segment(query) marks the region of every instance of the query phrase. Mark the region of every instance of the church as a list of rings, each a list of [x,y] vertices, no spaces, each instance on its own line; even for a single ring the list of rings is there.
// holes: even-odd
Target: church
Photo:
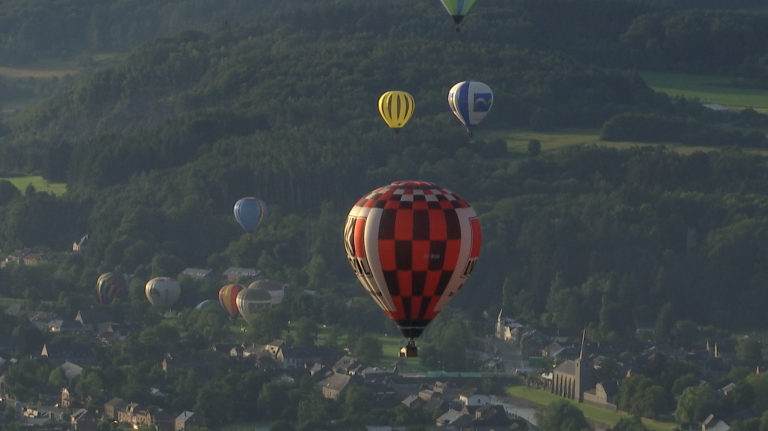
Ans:
[[[579,402],[584,402],[584,393],[595,388],[594,379],[594,369],[591,363],[588,359],[584,360],[584,338],[583,336],[581,351],[578,359],[572,360],[567,360],[555,368],[552,378],[552,393]]]

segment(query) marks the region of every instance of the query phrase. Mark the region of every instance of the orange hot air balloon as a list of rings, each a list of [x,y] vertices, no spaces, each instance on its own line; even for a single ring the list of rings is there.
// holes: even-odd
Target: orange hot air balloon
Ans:
[[[240,314],[236,303],[237,295],[244,289],[241,285],[235,284],[229,284],[224,286],[220,289],[218,294],[219,302],[229,315],[231,318],[235,318]]]
[[[359,200],[349,213],[344,231],[344,239],[347,256],[360,282],[376,302],[397,325],[404,336],[409,339],[407,346],[401,350],[401,356],[416,357],[418,352],[414,339],[419,337],[427,326],[462,287],[476,264],[482,243],[480,223],[475,212],[465,200],[455,193],[429,182],[415,181],[401,181],[375,190]]]

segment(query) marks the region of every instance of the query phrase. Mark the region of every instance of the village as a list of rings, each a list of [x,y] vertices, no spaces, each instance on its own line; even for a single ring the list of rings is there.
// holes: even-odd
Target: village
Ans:
[[[217,360],[223,359],[242,367],[263,372],[271,381],[297,382],[310,377],[318,393],[328,400],[342,400],[351,387],[364,387],[373,394],[372,408],[389,409],[401,406],[426,412],[435,421],[426,428],[465,430],[516,430],[535,429],[535,418],[516,415],[507,407],[516,401],[504,393],[504,385],[525,385],[531,389],[545,391],[566,399],[612,411],[620,410],[617,403],[622,381],[635,373],[645,373],[654,368],[661,372],[665,365],[682,361],[695,367],[698,372],[696,383],[723,381],[734,368],[748,369],[756,375],[768,367],[768,361],[742,358],[738,351],[739,340],[732,337],[713,338],[697,348],[672,347],[670,339],[649,337],[650,327],[639,330],[634,355],[629,356],[626,342],[591,342],[581,339],[546,335],[541,329],[525,326],[506,316],[501,311],[496,322],[495,333],[477,342],[478,349],[469,353],[482,360],[482,370],[411,372],[404,361],[387,368],[370,366],[351,356],[341,356],[323,345],[297,346],[280,339],[264,344],[231,344],[211,343],[209,349],[216,354],[208,357],[175,357],[167,353],[159,365],[169,382],[181,372],[192,370],[201,383],[215,378]],[[110,322],[109,315],[103,312],[82,310],[71,320],[52,313],[28,311],[18,304],[4,310],[6,315],[27,320],[38,328],[53,333],[87,334],[93,343],[46,343],[37,355],[66,378],[59,386],[48,385],[29,389],[37,401],[31,404],[11,399],[4,375],[16,365],[25,346],[24,337],[0,336],[0,394],[9,413],[5,417],[39,429],[97,430],[106,421],[135,428],[149,425],[164,431],[180,431],[207,425],[194,411],[153,407],[101,393],[82,399],[74,391],[85,369],[97,362],[97,346],[109,346],[135,334],[138,329]],[[762,416],[757,409],[744,409],[723,417],[711,416],[697,425],[703,430],[727,430],[732,421]],[[735,395],[736,383],[712,388],[712,396],[722,400]],[[151,396],[159,400],[167,396],[163,388],[151,388]]]

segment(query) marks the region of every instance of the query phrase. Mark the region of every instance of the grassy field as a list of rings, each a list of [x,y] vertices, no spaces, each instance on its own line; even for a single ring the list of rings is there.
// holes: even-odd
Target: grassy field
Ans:
[[[689,146],[674,142],[656,143],[630,142],[611,142],[599,140],[600,131],[596,129],[582,129],[574,128],[548,132],[539,132],[523,129],[501,130],[490,130],[484,132],[483,139],[489,140],[496,139],[502,139],[506,141],[509,150],[514,153],[527,154],[527,145],[530,140],[537,139],[541,142],[541,153],[558,150],[569,145],[595,145],[623,149],[641,146],[656,145],[664,145],[668,148],[682,154],[690,154],[696,151],[711,151],[712,147]],[[768,156],[768,150],[745,148],[744,152]]]
[[[555,401],[563,400],[564,398],[542,390],[534,389],[530,389],[524,386],[510,386],[505,389],[507,393],[515,397],[526,399],[542,405],[547,405]],[[619,420],[628,415],[618,412],[614,412],[586,404],[573,402],[573,404],[581,410],[587,419],[609,425],[614,426]],[[649,430],[662,431],[669,431],[675,429],[675,424],[671,422],[661,422],[649,420],[644,418],[643,422]]]
[[[735,109],[742,109],[751,107],[760,112],[768,113],[768,90],[758,89],[739,88],[731,85],[731,79],[726,77],[679,74],[647,72],[641,72],[640,74],[649,86],[658,92],[663,92],[671,96],[676,96],[680,95],[690,99],[696,99],[703,103],[711,103],[718,104]]]
[[[26,188],[31,183],[37,191],[52,193],[58,196],[63,195],[66,191],[66,184],[54,183],[50,183],[42,178],[41,176],[31,176],[27,177],[19,177],[1,178],[9,181],[21,191],[24,192]]]
[[[0,311],[2,311],[15,304],[23,304],[24,300],[23,299],[13,298],[0,298]]]
[[[77,69],[60,68],[44,69],[29,69],[19,68],[1,67],[0,65],[0,75],[9,78],[27,78],[31,77],[36,78],[51,78],[55,77],[60,78],[68,74],[73,75],[78,73]]]

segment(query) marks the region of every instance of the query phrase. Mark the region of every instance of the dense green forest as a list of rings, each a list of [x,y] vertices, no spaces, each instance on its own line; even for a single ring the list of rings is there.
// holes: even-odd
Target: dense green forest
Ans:
[[[749,110],[728,118],[687,100],[673,100],[648,88],[633,68],[697,71],[707,68],[760,83],[768,79],[768,16],[744,12],[676,11],[657,4],[630,0],[479,1],[459,35],[439,4],[420,2],[403,8],[375,2],[334,1],[313,8],[278,11],[259,22],[216,24],[209,32],[190,30],[141,44],[118,65],[97,72],[48,99],[4,120],[0,129],[0,172],[4,175],[42,173],[48,180],[68,183],[68,193],[60,198],[0,182],[0,244],[5,252],[31,246],[53,257],[50,265],[0,269],[0,295],[53,302],[63,310],[96,303],[92,287],[100,272],[115,270],[135,274],[137,287],[152,276],[177,274],[186,267],[256,266],[272,278],[337,297],[363,296],[344,256],[341,233],[346,213],[362,194],[394,180],[426,179],[457,191],[477,208],[486,238],[477,268],[456,304],[476,320],[502,306],[521,319],[568,331],[593,323],[592,338],[612,338],[634,331],[636,324],[654,320],[663,305],[670,303],[677,318],[734,328],[768,324],[762,305],[765,298],[768,168],[763,157],[741,151],[743,147],[765,147],[765,115]],[[484,138],[483,129],[522,127],[544,130],[570,126],[603,128],[604,139],[670,140],[713,146],[713,151],[683,155],[660,146],[622,150],[585,145],[537,155],[509,152],[504,141]],[[445,93],[455,81],[478,79],[494,88],[495,106],[472,140],[446,108]],[[396,140],[377,115],[375,100],[390,88],[408,91],[417,99],[416,115]],[[255,194],[271,204],[269,221],[251,238],[242,233],[230,213],[235,200]],[[185,290],[184,306],[213,294],[201,287]],[[81,254],[63,253],[86,232],[91,240]],[[90,43],[72,36],[58,41],[82,48]],[[147,4],[155,12],[189,3]],[[126,24],[135,17],[105,10]],[[660,125],[660,135],[648,136],[648,130]],[[727,36],[711,37],[713,27]]]

